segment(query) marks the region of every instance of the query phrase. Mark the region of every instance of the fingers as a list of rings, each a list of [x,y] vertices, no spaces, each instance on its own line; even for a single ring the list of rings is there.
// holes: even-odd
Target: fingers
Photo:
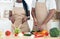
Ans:
[[[8,18],[10,19],[13,24],[15,21],[16,20],[12,17]]]
[[[41,32],[43,30],[42,26],[39,26],[38,30],[39,29]]]
[[[37,26],[38,25],[37,22],[34,22],[34,25]]]
[[[40,25],[39,28],[41,30],[46,30],[46,25],[44,24],[42,25]]]
[[[27,17],[24,17],[22,20],[22,24],[27,21]]]
[[[37,20],[35,18],[34,23],[34,25],[37,26],[38,24]]]

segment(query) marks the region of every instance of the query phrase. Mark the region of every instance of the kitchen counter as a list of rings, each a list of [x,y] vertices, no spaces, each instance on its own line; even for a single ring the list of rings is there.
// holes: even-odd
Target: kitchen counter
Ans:
[[[44,37],[36,38],[24,36],[20,37],[8,37],[0,38],[1,39],[60,39],[60,37]]]

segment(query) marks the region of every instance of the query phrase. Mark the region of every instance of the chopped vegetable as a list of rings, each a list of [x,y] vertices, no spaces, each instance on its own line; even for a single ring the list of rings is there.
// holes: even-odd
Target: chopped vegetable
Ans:
[[[18,28],[17,27],[14,31],[15,34],[19,34],[20,33],[20,29]]]
[[[35,35],[35,38],[40,37],[48,36],[49,34],[47,30],[41,30],[43,31],[37,30],[39,31],[31,31],[31,33]]]
[[[43,36],[48,36],[49,34],[47,30],[43,30],[41,33],[45,35]]]
[[[40,37],[41,37],[45,36],[41,33],[37,33],[36,35],[35,33],[35,38]]]

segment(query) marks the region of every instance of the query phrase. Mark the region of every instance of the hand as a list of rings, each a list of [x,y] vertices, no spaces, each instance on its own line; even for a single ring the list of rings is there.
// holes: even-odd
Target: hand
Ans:
[[[34,25],[37,26],[38,24],[36,17],[34,20]]]
[[[43,24],[39,26],[39,30],[46,30],[47,27],[46,24]]]
[[[15,19],[11,16],[9,19],[13,22],[11,23],[14,23]]]
[[[22,23],[26,22],[28,18],[27,17],[26,15],[22,20]]]

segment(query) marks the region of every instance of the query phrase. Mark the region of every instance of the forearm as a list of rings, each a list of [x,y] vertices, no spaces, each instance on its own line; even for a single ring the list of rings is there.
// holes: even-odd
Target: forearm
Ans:
[[[35,9],[36,8],[32,8],[32,12],[31,13],[34,20],[36,18]]]
[[[10,19],[13,24],[15,20],[14,19],[14,18],[12,14],[12,11],[10,11],[9,14],[9,21]]]
[[[12,11],[9,11],[9,19],[11,20],[12,15]]]
[[[55,12],[55,9],[51,9],[53,10],[49,10],[49,13],[45,20],[44,20],[42,24],[47,24],[49,21],[53,16]]]

